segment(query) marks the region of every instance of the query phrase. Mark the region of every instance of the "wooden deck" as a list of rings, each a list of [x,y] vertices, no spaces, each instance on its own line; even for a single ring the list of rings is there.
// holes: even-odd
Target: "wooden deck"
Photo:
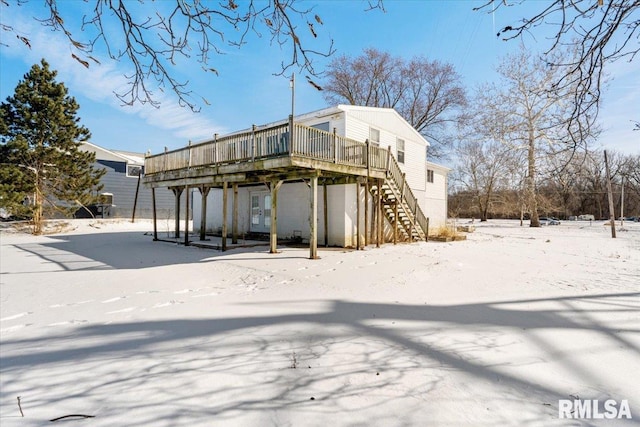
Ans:
[[[355,177],[386,178],[390,153],[386,150],[328,132],[297,124],[293,124],[294,134],[291,142],[288,124],[236,134],[150,156],[145,159],[145,184],[151,187],[196,186],[204,184],[219,188],[225,182],[246,185],[271,181],[275,179],[289,180],[302,179],[314,175],[332,179],[336,181],[352,182]]]
[[[277,243],[277,200],[278,190],[283,182],[306,180],[310,187],[310,258],[317,258],[316,206],[318,180],[322,185],[356,183],[358,189],[365,186],[364,220],[364,244],[369,242],[368,197],[373,196],[372,228],[371,237],[379,245],[383,238],[383,216],[393,228],[394,244],[400,232],[407,240],[426,239],[428,232],[428,220],[421,211],[419,204],[390,150],[337,135],[333,133],[294,123],[290,119],[289,123],[237,133],[197,144],[145,157],[144,183],[154,191],[158,187],[169,187],[176,196],[176,239],[180,234],[180,197],[184,189],[197,187],[202,195],[201,240],[206,228],[206,199],[211,188],[233,188],[234,197],[232,234],[235,242],[237,233],[237,190],[238,186],[267,185],[271,191],[271,252],[275,252]],[[223,191],[223,215],[222,250],[226,249],[227,221],[227,191]],[[357,245],[360,250],[360,200],[358,199]],[[189,245],[187,220],[185,222],[185,244]],[[184,209],[189,209],[188,190]]]

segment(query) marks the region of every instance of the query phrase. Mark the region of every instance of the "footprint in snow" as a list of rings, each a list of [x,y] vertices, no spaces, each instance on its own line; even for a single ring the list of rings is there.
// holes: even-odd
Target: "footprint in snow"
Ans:
[[[33,325],[31,324],[20,324],[22,325],[17,325],[2,329],[0,329],[0,334],[10,333],[23,328],[26,327]]]
[[[67,325],[72,324],[77,324],[86,323],[89,321],[85,320],[70,320],[72,321],[67,321],[52,323],[47,325],[47,326],[52,327]]]
[[[192,298],[198,298],[210,296],[216,296],[220,294],[217,292],[212,292],[212,293],[197,295],[192,296]]]
[[[181,304],[185,303],[182,301],[178,301],[172,300],[167,302],[155,304],[153,307],[154,308],[161,308],[166,307],[177,304]]]
[[[136,309],[138,307],[131,307],[127,308],[119,310],[107,312],[106,314],[116,314],[121,313],[130,312]]]
[[[122,296],[124,297],[117,297],[109,299],[102,301],[102,303],[109,303],[117,301],[121,299],[125,299],[126,297]]]
[[[94,300],[85,300],[83,301],[76,302],[74,303],[62,304],[58,304],[50,305],[49,308],[58,308],[75,306],[85,304],[96,301]]]
[[[0,319],[0,321],[5,321],[14,320],[22,317],[28,315],[32,314],[34,312],[23,312],[21,313],[3,318]]]

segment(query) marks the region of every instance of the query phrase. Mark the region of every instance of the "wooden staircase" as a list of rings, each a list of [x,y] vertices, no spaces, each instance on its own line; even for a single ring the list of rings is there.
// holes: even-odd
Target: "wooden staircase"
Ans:
[[[394,241],[398,239],[406,241],[428,241],[428,236],[429,220],[422,211],[415,196],[406,181],[406,176],[401,170],[394,156],[389,153],[387,176],[380,189],[376,183],[370,187],[371,194],[377,199],[379,191],[381,194],[382,204],[384,215],[391,226],[393,230]]]

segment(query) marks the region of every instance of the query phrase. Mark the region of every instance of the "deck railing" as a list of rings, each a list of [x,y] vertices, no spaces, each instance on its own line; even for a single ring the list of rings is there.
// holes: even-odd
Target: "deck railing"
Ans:
[[[292,155],[352,166],[366,168],[367,144],[362,142],[340,136],[333,133],[294,123],[293,147],[290,146],[289,123],[264,129],[248,131],[181,148],[150,156],[145,159],[145,175],[175,170],[250,161],[286,155]],[[386,170],[388,160],[387,151],[374,146],[369,146],[369,168],[377,170]]]

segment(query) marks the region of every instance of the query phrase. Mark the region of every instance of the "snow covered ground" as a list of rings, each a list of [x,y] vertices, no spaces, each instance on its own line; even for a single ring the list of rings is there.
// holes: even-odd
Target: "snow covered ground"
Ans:
[[[602,222],[577,222],[533,229],[505,220],[482,224],[462,242],[391,245],[359,251],[320,249],[321,260],[308,260],[308,249],[282,247],[281,254],[269,255],[263,246],[221,252],[152,241],[150,222],[102,221],[73,221],[73,230],[61,234],[37,237],[5,230],[1,238],[0,329],[0,426],[48,426],[50,419],[75,413],[95,416],[74,424],[97,426],[397,426],[401,425],[480,426],[640,425],[640,223],[627,224],[614,240]],[[627,400],[633,416],[632,420],[558,420],[559,399]]]

